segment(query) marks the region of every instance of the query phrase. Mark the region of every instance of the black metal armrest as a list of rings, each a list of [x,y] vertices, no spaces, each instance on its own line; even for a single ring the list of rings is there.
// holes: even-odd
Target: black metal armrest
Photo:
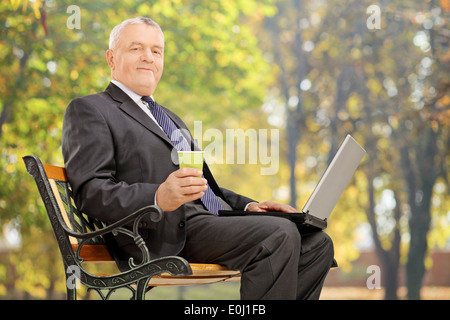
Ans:
[[[76,251],[77,258],[81,261],[83,260],[80,255],[81,250],[83,246],[96,237],[111,233],[114,235],[121,233],[125,234],[131,237],[142,252],[143,259],[139,265],[146,263],[150,261],[150,254],[145,242],[140,235],[138,231],[139,223],[146,215],[150,215],[150,221],[157,223],[162,219],[164,213],[163,213],[162,209],[155,205],[151,205],[142,208],[134,212],[128,216],[114,223],[96,231],[85,233],[81,233],[75,232],[70,229],[64,224],[62,225],[66,233],[71,236],[81,240]],[[133,258],[130,258],[129,262],[130,268],[136,268],[138,265],[134,264]],[[132,231],[124,227],[130,225],[131,222],[133,226]]]
[[[150,214],[151,221],[156,223],[160,221],[163,217],[163,213],[162,209],[155,205],[151,205],[142,208],[132,213],[126,217],[120,220],[101,229],[92,232],[82,233],[75,232],[67,227],[65,223],[61,224],[68,235],[79,239],[88,240],[95,238],[114,231],[114,229],[128,225],[133,221],[133,230],[137,230],[139,223],[145,215]]]

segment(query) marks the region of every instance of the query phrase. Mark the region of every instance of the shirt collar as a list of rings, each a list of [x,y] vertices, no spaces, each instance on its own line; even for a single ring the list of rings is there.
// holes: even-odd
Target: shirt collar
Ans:
[[[114,84],[127,94],[134,102],[138,104],[142,102],[141,101],[142,96],[136,93],[120,82],[116,80],[112,80],[110,81]],[[149,96],[153,99],[154,100],[153,96]]]

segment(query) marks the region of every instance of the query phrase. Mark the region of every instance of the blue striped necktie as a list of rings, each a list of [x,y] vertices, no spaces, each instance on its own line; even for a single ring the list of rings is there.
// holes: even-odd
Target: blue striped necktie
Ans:
[[[161,107],[150,97],[145,96],[141,99],[146,102],[148,106],[150,111],[153,115],[158,123],[166,134],[170,139],[175,148],[179,151],[191,151],[191,147],[186,139],[183,135],[180,129],[178,129],[172,120],[168,116]],[[219,200],[212,190],[208,183],[208,187],[201,199],[207,210],[217,215],[219,210],[222,210],[223,208]]]

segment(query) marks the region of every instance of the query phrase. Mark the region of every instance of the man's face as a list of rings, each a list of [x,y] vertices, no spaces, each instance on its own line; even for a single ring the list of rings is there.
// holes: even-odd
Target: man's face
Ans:
[[[141,23],[126,26],[122,31],[116,47],[107,51],[107,60],[111,70],[111,78],[120,82],[136,93],[143,96],[151,96],[153,93],[163,73],[164,51],[164,39],[162,34],[156,27]]]

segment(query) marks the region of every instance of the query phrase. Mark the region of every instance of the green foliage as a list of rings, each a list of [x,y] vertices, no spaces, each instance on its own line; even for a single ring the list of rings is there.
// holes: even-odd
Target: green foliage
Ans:
[[[440,244],[448,243],[448,222],[448,207],[430,206],[432,197],[437,204],[449,195],[448,156],[449,129],[448,122],[449,89],[450,85],[448,57],[448,7],[445,2],[429,1],[392,1],[380,5],[380,28],[371,30],[366,24],[369,15],[366,11],[373,1],[297,1],[285,0],[277,2],[278,13],[271,19],[267,19],[266,28],[258,30],[259,38],[267,37],[274,41],[262,44],[267,51],[279,80],[275,85],[277,102],[272,105],[274,116],[279,112],[276,103],[284,105],[284,111],[287,115],[288,143],[302,146],[295,153],[291,147],[286,150],[297,178],[290,188],[300,189],[300,204],[306,201],[301,194],[312,177],[319,178],[313,174],[322,171],[345,134],[351,132],[368,152],[352,182],[358,192],[350,185],[334,210],[328,233],[340,241],[336,246],[337,257],[345,262],[340,264],[346,268],[357,253],[350,233],[355,232],[355,219],[361,225],[368,221],[372,230],[374,243],[385,271],[397,283],[398,260],[407,261],[408,285],[413,297],[417,298],[417,289],[425,271],[423,264],[427,249],[436,246],[435,239],[441,239]],[[432,187],[440,176],[445,182],[440,184],[442,193],[433,195]],[[433,236],[428,237],[431,226]],[[386,279],[387,285],[395,282]]]
[[[381,8],[381,29],[369,30],[366,25],[368,1],[219,0],[95,1],[41,1],[14,0],[0,3],[0,58],[2,67],[0,73],[0,236],[10,226],[20,232],[21,246],[0,257],[0,295],[14,296],[15,291],[26,292],[33,297],[48,298],[64,291],[63,270],[42,202],[32,179],[26,173],[21,157],[27,154],[35,154],[48,163],[63,165],[60,146],[63,113],[68,103],[77,97],[103,91],[110,79],[105,57],[110,29],[124,19],[139,16],[150,16],[161,25],[166,39],[164,75],[155,93],[156,101],[178,113],[192,130],[196,121],[203,121],[203,132],[213,127],[225,134],[226,129],[280,129],[280,166],[276,176],[261,176],[261,164],[212,165],[213,171],[221,185],[259,200],[272,199],[282,202],[293,200],[300,210],[345,134],[350,131],[369,152],[333,213],[328,232],[334,238],[336,255],[342,269],[349,270],[358,253],[355,243],[360,227],[370,225],[379,251],[399,256],[400,262],[415,261],[419,266],[426,258],[423,251],[408,257],[413,248],[448,245],[449,172],[449,96],[448,9],[443,1],[391,1]],[[80,9],[81,29],[69,29],[67,8],[75,3]],[[416,228],[415,216],[432,230],[412,245],[415,235],[425,231]],[[291,173],[296,175],[294,185],[288,183]],[[295,198],[289,195],[289,189],[296,187]]]
[[[27,154],[36,154],[47,163],[63,165],[60,146],[63,114],[67,105],[73,98],[103,91],[110,79],[105,56],[111,29],[126,18],[144,15],[155,19],[164,30],[166,40],[165,73],[156,94],[157,100],[186,118],[189,125],[194,120],[208,121],[210,125],[218,125],[225,119],[238,119],[241,110],[258,108],[265,94],[265,86],[269,78],[267,63],[262,58],[257,39],[246,23],[251,20],[259,21],[270,12],[270,1],[198,1],[191,3],[180,1],[111,1],[107,3],[82,1],[76,3],[80,10],[80,28],[69,28],[68,19],[75,13],[66,10],[73,3],[69,1],[36,1],[30,6],[26,0],[0,3],[0,20],[2,24],[0,51],[2,63],[0,82],[0,168],[0,182],[0,222],[1,226],[14,225],[21,235],[21,248],[11,251],[0,274],[3,283],[11,284],[0,288],[1,292],[13,289],[28,292],[35,297],[46,298],[46,290],[64,291],[63,283],[58,286],[51,285],[54,279],[64,279],[62,267],[54,268],[58,253],[53,240],[45,211],[33,181],[26,173],[21,157]],[[48,241],[52,259],[38,259],[43,256],[50,258],[48,250],[42,249]]]

